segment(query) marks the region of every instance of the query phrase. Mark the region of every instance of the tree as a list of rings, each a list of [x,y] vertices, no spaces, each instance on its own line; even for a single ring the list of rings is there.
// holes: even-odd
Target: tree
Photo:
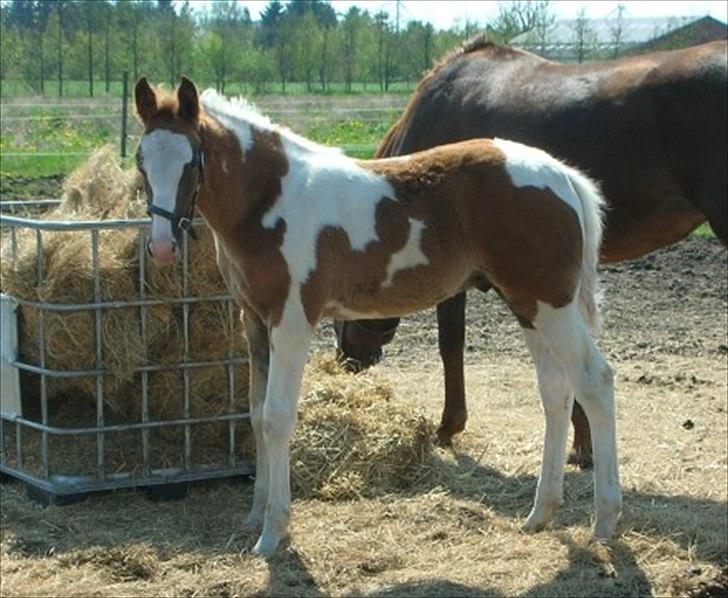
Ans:
[[[284,15],[284,8],[282,3],[278,0],[273,0],[266,5],[262,12],[258,32],[259,32],[258,41],[259,45],[265,48],[271,48],[276,44],[279,27]]]
[[[586,14],[586,7],[582,7],[578,12],[573,26],[574,34],[574,45],[577,61],[581,64],[587,56],[593,49],[596,44],[596,37],[589,24],[589,20]]]
[[[212,6],[210,17],[202,24],[206,30],[202,34],[200,51],[208,57],[213,70],[216,88],[223,94],[229,78],[233,76],[240,62],[239,57],[245,46],[251,43],[252,24],[248,8],[241,8],[235,1],[219,1]]]
[[[57,64],[58,86],[58,93],[59,97],[63,97],[63,68],[64,24],[64,2],[58,2],[55,4],[56,12],[55,14],[57,22]]]
[[[94,93],[93,80],[93,37],[96,26],[95,11],[96,3],[90,2],[83,3],[86,24],[87,44],[87,56],[88,78],[88,87],[89,97],[93,97]]]
[[[622,43],[623,32],[624,28],[624,15],[626,8],[623,4],[619,4],[616,10],[616,16],[608,22],[611,35],[611,46],[612,44],[611,56],[614,60],[619,54]]]
[[[352,84],[356,74],[357,45],[359,32],[362,24],[362,14],[360,9],[355,6],[351,6],[347,12],[342,22],[342,53],[344,76],[345,90],[350,93],[352,90]]]
[[[391,57],[392,37],[391,28],[388,21],[388,13],[380,11],[374,15],[374,21],[377,31],[377,77],[379,84],[380,91],[388,91],[389,87],[392,69]]]
[[[518,35],[532,30],[537,27],[544,28],[550,26],[554,19],[551,10],[550,2],[546,0],[515,0],[511,2],[498,2],[499,13],[495,20],[488,27],[489,32],[498,40],[506,43]]]

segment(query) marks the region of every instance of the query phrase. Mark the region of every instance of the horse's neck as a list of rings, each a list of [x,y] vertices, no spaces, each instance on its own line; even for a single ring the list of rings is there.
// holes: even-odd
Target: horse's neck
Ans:
[[[266,143],[254,143],[252,148],[242,148],[236,134],[213,119],[209,119],[200,129],[205,163],[204,179],[198,201],[200,212],[214,230],[224,238],[229,230],[238,226],[253,215],[262,215],[267,209],[286,169],[285,158],[281,147]],[[255,134],[268,135],[272,131],[260,130]]]

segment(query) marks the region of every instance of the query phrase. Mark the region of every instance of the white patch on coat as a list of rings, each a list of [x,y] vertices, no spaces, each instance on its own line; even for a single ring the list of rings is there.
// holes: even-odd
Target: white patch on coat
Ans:
[[[300,301],[300,288],[317,268],[316,246],[320,233],[328,227],[339,228],[345,232],[354,251],[364,251],[370,243],[380,241],[376,229],[376,208],[383,198],[396,199],[395,190],[386,178],[363,168],[336,148],[319,145],[276,125],[243,100],[228,100],[213,90],[205,90],[200,97],[206,111],[237,135],[244,153],[253,147],[253,129],[279,133],[289,168],[281,183],[281,195],[261,220],[264,227],[274,228],[281,219],[287,224],[281,251],[288,265],[291,283],[285,310]],[[393,255],[387,273],[387,285],[397,271],[428,262],[419,245],[424,224],[412,219],[409,238],[404,248]],[[343,305],[336,308],[342,315],[355,313]],[[376,318],[378,314],[365,314]]]
[[[145,172],[153,194],[153,204],[170,212],[174,211],[177,192],[184,168],[192,159],[193,155],[191,144],[185,135],[162,129],[157,129],[143,137],[140,144],[141,152],[141,165]],[[155,242],[174,240],[170,220],[153,214],[151,240]]]
[[[531,186],[541,189],[549,188],[553,193],[573,209],[577,215],[583,229],[584,220],[581,202],[569,179],[565,165],[544,151],[540,149],[507,140],[496,138],[492,144],[506,156],[505,166],[513,184],[517,187]]]
[[[287,262],[292,284],[303,284],[317,267],[316,244],[320,233],[327,227],[341,228],[345,232],[354,251],[364,251],[369,243],[379,241],[376,229],[376,207],[382,199],[395,197],[394,189],[387,180],[360,167],[353,160],[346,157],[312,153],[299,155],[288,153],[289,171],[283,178],[281,195],[262,220],[264,227],[273,228],[281,218],[287,225],[281,250]]]
[[[382,285],[384,287],[392,286],[394,275],[403,270],[413,268],[419,265],[428,265],[429,261],[422,251],[421,246],[422,233],[426,225],[422,221],[411,219],[409,221],[410,225],[409,234],[407,241],[402,249],[392,254],[387,270],[387,275]]]
[[[335,301],[332,301],[327,303],[324,311],[332,317],[336,319],[345,320],[375,319],[387,317],[386,316],[376,311],[362,312],[351,309]]]

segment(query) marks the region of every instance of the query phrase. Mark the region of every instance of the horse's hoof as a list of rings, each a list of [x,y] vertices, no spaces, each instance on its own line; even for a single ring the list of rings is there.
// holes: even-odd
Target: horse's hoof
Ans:
[[[548,522],[548,519],[545,519],[532,513],[527,519],[521,527],[521,530],[526,533],[534,533],[542,531],[546,526]]]
[[[593,463],[591,451],[581,450],[572,450],[569,455],[567,461],[569,464],[573,464],[583,470],[587,470],[592,469]]]
[[[436,433],[437,441],[438,446],[444,448],[448,448],[452,447],[453,433],[446,431],[439,427]]]
[[[263,523],[263,512],[251,511],[246,517],[242,525],[242,531],[246,533],[254,532],[258,530],[262,527]]]
[[[275,554],[279,541],[276,539],[269,537],[265,537],[265,534],[262,534],[256,543],[252,550],[253,554],[262,558],[267,559],[271,558]]]
[[[606,517],[601,520],[596,521],[592,536],[592,541],[602,543],[609,541],[613,537],[618,518],[619,517]]]

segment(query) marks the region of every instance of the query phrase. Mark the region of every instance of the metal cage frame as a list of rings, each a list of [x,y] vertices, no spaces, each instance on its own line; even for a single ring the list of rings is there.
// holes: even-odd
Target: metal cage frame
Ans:
[[[249,461],[236,457],[235,424],[249,418],[249,412],[235,411],[234,367],[248,362],[247,356],[234,354],[231,346],[226,358],[208,361],[189,360],[190,340],[190,306],[202,302],[219,302],[227,305],[227,319],[231,334],[238,311],[233,297],[228,294],[197,297],[189,294],[187,234],[182,238],[182,297],[165,299],[148,298],[145,291],[146,246],[151,219],[87,220],[83,221],[45,220],[12,216],[0,211],[0,225],[10,235],[10,259],[16,260],[18,252],[18,231],[22,229],[36,232],[36,280],[39,285],[43,279],[43,232],[87,232],[89,236],[93,277],[93,301],[84,303],[62,303],[12,298],[18,305],[36,309],[38,314],[38,334],[39,364],[27,363],[16,356],[10,365],[20,371],[36,374],[40,381],[40,422],[15,413],[0,412],[0,472],[24,482],[28,491],[35,499],[45,503],[63,503],[81,499],[92,492],[131,488],[154,488],[163,495],[178,496],[190,482],[252,475],[254,469]],[[110,424],[106,421],[104,398],[103,342],[101,325],[103,311],[125,308],[139,309],[141,345],[147,350],[146,321],[148,308],[164,304],[181,305],[183,321],[183,358],[181,362],[168,364],[148,364],[136,368],[135,375],[141,375],[141,412],[136,423]],[[47,367],[44,315],[49,312],[75,312],[84,311],[93,313],[96,368],[83,370],[64,370]],[[139,279],[139,297],[130,301],[104,301],[101,296],[101,277],[99,267],[99,238],[102,231],[126,229],[138,229]],[[95,377],[96,426],[86,427],[60,427],[49,424],[48,391],[49,378]],[[193,368],[224,366],[228,374],[227,413],[206,417],[192,417],[190,411],[190,372]],[[51,468],[49,449],[51,436],[77,437],[95,434],[96,440],[95,475],[55,475]],[[149,411],[148,381],[150,373],[169,369],[181,371],[183,392],[181,417],[171,420],[150,420]],[[192,458],[193,430],[198,424],[227,422],[228,434],[227,464],[218,467],[196,466]],[[106,443],[108,435],[124,431],[139,432],[141,439],[141,457],[140,472],[109,472],[106,466]],[[150,458],[150,430],[181,426],[184,431],[184,459],[181,467],[153,468]],[[23,436],[24,430],[35,430],[41,434],[42,474],[35,474],[25,467]],[[1,210],[43,209],[57,206],[61,200],[35,200],[31,201],[4,201],[0,203]],[[15,426],[15,464],[9,464],[5,442],[13,442],[5,430],[7,422]],[[205,222],[197,217],[193,222],[193,227],[205,227]]]

